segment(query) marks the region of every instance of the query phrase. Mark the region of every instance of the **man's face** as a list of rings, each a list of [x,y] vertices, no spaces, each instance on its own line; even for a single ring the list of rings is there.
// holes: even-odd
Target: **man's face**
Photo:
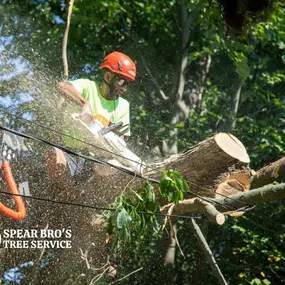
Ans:
[[[123,93],[125,93],[128,87],[128,81],[122,78],[115,74],[114,73],[109,83],[108,84],[109,89],[109,93],[106,99],[111,100],[116,100],[118,97],[123,95]]]

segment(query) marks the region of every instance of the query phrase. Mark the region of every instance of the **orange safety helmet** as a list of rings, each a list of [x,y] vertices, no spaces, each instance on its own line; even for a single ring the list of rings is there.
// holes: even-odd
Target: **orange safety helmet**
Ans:
[[[126,55],[120,52],[115,51],[109,54],[105,57],[103,62],[99,67],[99,69],[106,68],[115,73],[120,75],[123,78],[127,80],[134,81],[135,81],[136,73],[136,66],[132,59]]]

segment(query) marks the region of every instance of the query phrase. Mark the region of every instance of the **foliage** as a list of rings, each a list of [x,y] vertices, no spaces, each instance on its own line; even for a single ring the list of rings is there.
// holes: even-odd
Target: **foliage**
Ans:
[[[210,244],[219,243],[219,247],[214,247],[214,253],[219,264],[224,268],[223,271],[226,276],[229,283],[238,284],[279,284],[283,282],[284,262],[285,253],[282,244],[284,241],[284,226],[282,222],[284,218],[284,203],[274,202],[267,205],[261,205],[257,206],[252,210],[241,217],[237,218],[228,218],[225,226],[219,228],[211,226],[209,230],[212,232],[213,239]],[[235,263],[235,269],[231,266]],[[224,236],[223,240],[219,239]]]
[[[157,249],[158,245],[163,239],[163,230],[164,224],[167,220],[165,216],[160,212],[160,206],[161,198],[156,197],[153,186],[147,182],[143,187],[137,190],[129,189],[129,192],[125,189],[116,199],[112,205],[113,211],[104,211],[104,218],[108,234],[111,236],[114,250],[120,254],[120,258],[125,270],[134,270],[139,266],[144,266],[150,262],[153,257],[157,254]],[[158,189],[160,195],[166,198],[170,202],[177,203],[183,199],[183,194],[191,190],[188,184],[179,172],[170,170],[164,172],[163,176],[160,181]],[[134,257],[130,265],[130,255]],[[152,275],[153,279],[157,279],[157,276]]]
[[[107,224],[108,234],[110,235],[115,234],[114,245],[116,247],[120,244],[130,243],[134,237],[140,237],[148,232],[152,232],[157,235],[161,229],[162,216],[159,211],[160,209],[159,202],[156,197],[153,186],[149,183],[146,183],[143,187],[137,190],[130,189],[130,193],[126,193],[126,190],[121,193],[116,199],[112,207],[115,211],[107,211],[104,215],[104,219]],[[165,171],[158,188],[160,195],[167,198],[169,202],[172,202],[176,204],[181,200],[183,200],[183,193],[188,192],[190,188],[188,184],[179,172],[171,170]]]
[[[126,195],[125,191],[120,194],[116,199],[112,206],[115,210],[114,212],[110,211],[104,213],[104,218],[107,224],[108,232],[109,235],[116,233],[114,244],[115,248],[119,244],[124,243],[122,244],[129,243],[134,235],[139,235],[145,233],[149,228],[149,224],[152,225],[151,229],[154,229],[156,233],[158,230],[158,223],[156,219],[156,215],[159,209],[157,200],[153,192],[153,188],[150,183],[146,183],[142,188],[137,191],[132,189],[130,190],[135,196],[131,198]]]
[[[172,170],[167,170],[162,177],[159,186],[159,191],[162,196],[167,198],[169,202],[173,202],[177,205],[180,200],[183,200],[184,196],[183,193],[185,193],[189,191],[189,186],[180,173],[176,171]]]

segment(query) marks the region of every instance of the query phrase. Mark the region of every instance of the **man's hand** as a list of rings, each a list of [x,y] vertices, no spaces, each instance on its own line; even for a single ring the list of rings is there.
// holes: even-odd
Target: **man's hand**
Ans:
[[[82,110],[79,116],[82,121],[86,123],[91,123],[89,122],[93,121],[93,112],[91,106],[89,102],[87,102],[83,105]]]

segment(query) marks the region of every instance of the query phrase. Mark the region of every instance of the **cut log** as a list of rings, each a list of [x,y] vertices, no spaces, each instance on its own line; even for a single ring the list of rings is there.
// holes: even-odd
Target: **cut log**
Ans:
[[[227,179],[231,179],[232,171],[240,177],[244,174],[239,173],[241,167],[247,166],[250,160],[246,150],[242,142],[233,135],[228,133],[218,133],[206,140],[188,149],[182,153],[170,156],[162,161],[153,162],[149,166],[149,170],[145,172],[145,177],[160,180],[163,170],[172,169],[179,171],[191,185],[191,191],[203,196],[214,197],[227,196],[235,194],[240,190],[230,186],[225,188],[225,184],[218,186]],[[114,169],[104,170],[100,171],[104,167],[98,165],[96,175],[103,176],[115,176],[122,177],[121,181],[124,183],[126,176],[121,174],[118,170]],[[105,157],[105,159],[115,158],[112,154],[105,152],[100,149],[96,149],[89,145],[88,150],[94,152],[95,157]],[[242,182],[244,189],[249,189],[249,177],[246,173],[246,182]],[[90,134],[86,134],[86,130],[79,126],[78,129],[86,137],[90,137]],[[94,138],[88,141],[98,145],[98,142],[94,142]],[[234,178],[240,183],[244,178],[238,179]],[[103,184],[100,182],[99,188]]]
[[[161,170],[174,169],[180,172],[191,185],[191,191],[204,196],[214,197],[217,186],[223,181],[228,178],[232,172],[243,167],[248,166],[250,159],[244,146],[234,135],[227,133],[219,133],[206,140],[188,149],[181,154],[173,155],[161,162],[154,163],[150,165],[151,171],[147,172],[147,177],[154,177],[158,179],[161,177]]]

